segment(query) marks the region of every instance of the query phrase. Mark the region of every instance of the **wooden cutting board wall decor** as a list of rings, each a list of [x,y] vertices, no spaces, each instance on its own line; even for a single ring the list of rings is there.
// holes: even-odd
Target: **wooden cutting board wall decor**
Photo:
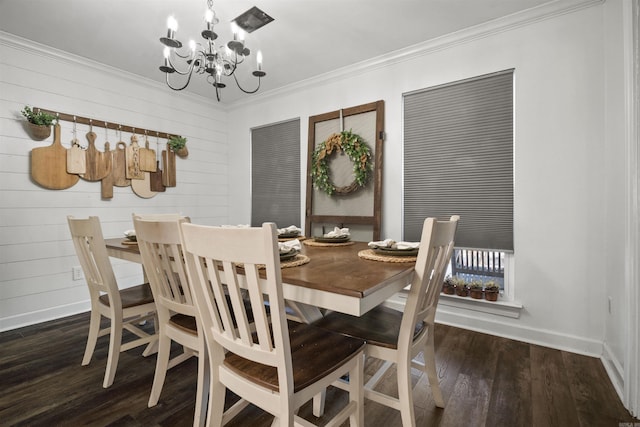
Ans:
[[[71,147],[67,151],[67,172],[74,174],[82,174],[86,173],[86,153],[79,144],[77,139],[73,138]]]
[[[79,175],[82,179],[93,182],[98,181],[107,176],[111,171],[112,164],[111,163],[112,157],[110,151],[109,143],[105,141],[105,151],[103,152],[99,151],[95,146],[96,134],[91,131],[86,134],[86,136],[89,143],[86,153],[86,172]]]
[[[120,187],[126,187],[130,185],[130,179],[126,179],[126,149],[127,147],[125,142],[121,141],[116,144],[116,147],[113,153],[113,164],[112,169],[113,185]]]
[[[167,145],[167,150],[162,150],[163,164],[163,168],[162,172],[163,184],[166,187],[175,187],[177,184],[176,173],[175,154]]]
[[[140,167],[140,148],[138,144],[136,135],[131,135],[131,143],[126,149],[126,178],[131,179],[144,179],[144,174]]]
[[[60,136],[61,132],[59,123],[54,126],[54,141],[51,146],[34,148],[31,152],[31,176],[34,181],[45,188],[56,190],[70,188],[78,182],[79,178],[77,174],[69,174],[67,171],[67,149],[62,145]]]
[[[149,141],[145,136],[145,147],[139,147],[140,157],[140,170],[145,171],[154,172],[156,169],[156,154],[154,150],[149,148]]]
[[[166,150],[161,150],[159,143],[160,137],[168,141],[176,134],[140,128],[38,108],[37,109],[56,116],[58,122],[54,127],[54,140],[51,146],[34,148],[31,152],[30,160],[32,181],[48,189],[68,189],[81,179],[92,182],[100,181],[101,197],[106,200],[112,199],[114,195],[113,186],[122,187],[131,186],[133,192],[141,198],[150,198],[167,188],[177,186],[176,169],[176,154],[167,143]],[[73,138],[69,150],[61,144],[61,128],[59,121],[73,122]],[[118,132],[121,140],[122,131],[132,133],[130,146],[120,140],[111,152],[108,137],[109,128]],[[76,135],[76,124],[89,125],[89,132],[85,135],[89,143],[86,149],[79,144]],[[96,148],[96,135],[93,131],[94,126],[103,128],[105,132],[104,152]],[[148,133],[156,135],[156,150],[149,148]],[[144,147],[139,147],[137,135],[144,135],[145,140]]]

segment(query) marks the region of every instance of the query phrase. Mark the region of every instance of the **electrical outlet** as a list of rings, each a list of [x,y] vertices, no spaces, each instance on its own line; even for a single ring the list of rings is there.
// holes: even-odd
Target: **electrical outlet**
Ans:
[[[81,280],[85,278],[84,277],[82,269],[80,266],[74,266],[76,267],[72,267],[72,280],[75,281]]]

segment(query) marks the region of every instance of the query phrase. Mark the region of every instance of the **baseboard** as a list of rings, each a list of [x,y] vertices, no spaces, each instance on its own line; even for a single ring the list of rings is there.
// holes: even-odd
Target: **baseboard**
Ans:
[[[593,357],[601,358],[603,351],[603,342],[573,335],[565,334],[554,331],[527,327],[506,322],[501,317],[494,320],[486,319],[464,313],[463,310],[449,309],[439,305],[436,316],[436,322],[444,324],[524,342]]]
[[[624,372],[622,363],[616,358],[606,341],[603,345],[603,353],[601,359],[605,369],[620,399],[624,402]]]
[[[72,304],[64,305],[27,313],[22,313],[15,316],[0,318],[0,332],[11,330],[64,317],[84,312],[90,311],[91,308],[89,299],[85,301],[77,302]]]

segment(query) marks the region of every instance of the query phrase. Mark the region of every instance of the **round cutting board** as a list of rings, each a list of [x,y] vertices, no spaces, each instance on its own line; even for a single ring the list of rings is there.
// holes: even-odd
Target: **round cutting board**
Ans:
[[[155,196],[158,192],[151,191],[150,186],[151,180],[150,176],[150,172],[144,172],[144,179],[131,179],[131,183],[132,191],[137,195],[142,198],[150,198]]]

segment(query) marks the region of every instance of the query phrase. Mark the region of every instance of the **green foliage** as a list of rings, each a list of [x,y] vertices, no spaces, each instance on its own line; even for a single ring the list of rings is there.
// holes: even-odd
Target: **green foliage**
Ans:
[[[495,291],[499,290],[499,285],[494,281],[490,280],[484,283],[485,290],[494,291]]]
[[[474,280],[469,284],[469,288],[473,290],[481,290],[483,289],[483,285],[482,281],[478,280]]]
[[[335,149],[336,152],[342,151],[347,155],[353,163],[354,183],[352,184],[353,188],[361,187],[365,186],[373,168],[370,161],[371,157],[371,153],[369,148],[363,139],[350,131],[344,131],[340,133],[332,135],[325,141],[319,144],[312,155],[311,175],[315,187],[331,196],[336,190],[336,186],[330,181],[329,174],[328,159]]]
[[[36,112],[32,110],[29,106],[25,106],[21,112],[24,117],[31,123],[36,124],[34,125],[50,126],[56,121],[56,117],[53,115],[39,110]]]
[[[170,147],[174,152],[185,147],[187,140],[185,137],[179,136],[173,136],[168,140],[168,144]]]

